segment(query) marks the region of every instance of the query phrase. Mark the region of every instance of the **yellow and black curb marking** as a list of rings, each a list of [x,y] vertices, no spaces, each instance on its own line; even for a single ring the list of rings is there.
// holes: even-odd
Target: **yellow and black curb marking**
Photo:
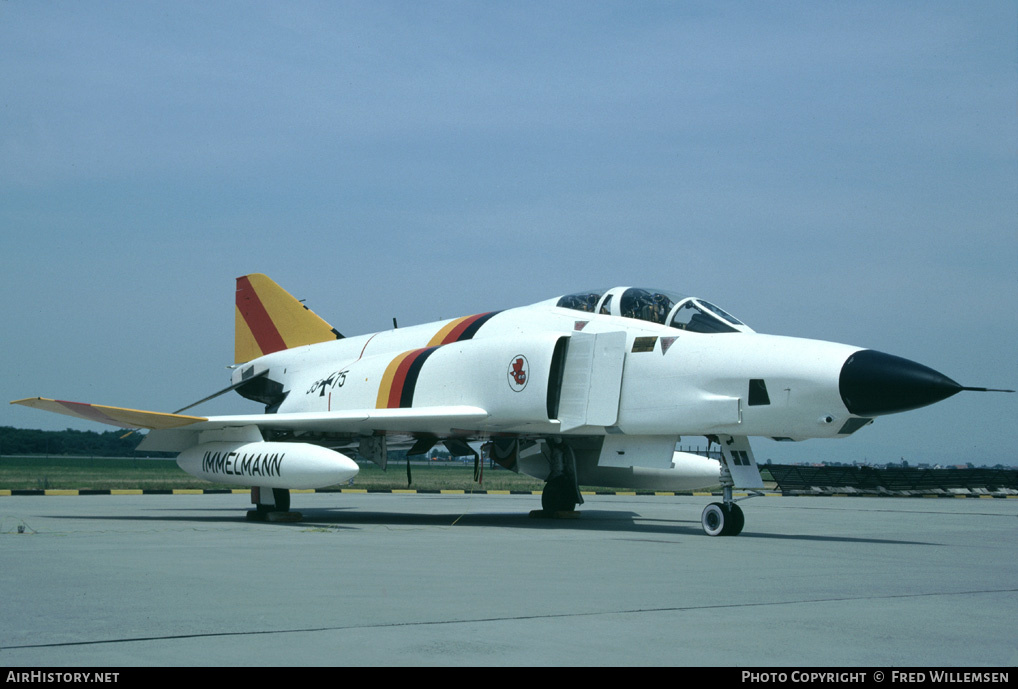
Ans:
[[[94,496],[117,495],[165,495],[250,494],[250,489],[0,489],[0,496]],[[348,488],[319,490],[309,489],[290,489],[293,494],[315,493],[378,494],[508,495],[541,495],[542,491],[498,490],[430,489],[426,490],[410,489],[365,489]],[[762,497],[903,497],[926,498],[995,498],[1018,499],[1018,495],[986,494],[918,494],[912,495],[844,493],[831,493],[821,494],[796,492],[784,494],[778,491],[761,492]],[[637,491],[580,491],[583,496],[603,495],[610,496],[679,496],[720,497],[722,493],[691,491],[682,492],[641,490]],[[749,493],[735,493],[735,497],[746,497]]]

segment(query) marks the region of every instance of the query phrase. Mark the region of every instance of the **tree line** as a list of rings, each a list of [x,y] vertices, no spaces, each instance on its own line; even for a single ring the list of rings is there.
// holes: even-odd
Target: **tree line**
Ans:
[[[54,431],[8,427],[0,427],[0,455],[33,455],[56,456],[62,455],[104,457],[134,457],[138,456],[173,457],[174,453],[150,452],[137,452],[136,447],[145,436],[141,432],[129,433],[126,429],[101,432],[72,430]]]

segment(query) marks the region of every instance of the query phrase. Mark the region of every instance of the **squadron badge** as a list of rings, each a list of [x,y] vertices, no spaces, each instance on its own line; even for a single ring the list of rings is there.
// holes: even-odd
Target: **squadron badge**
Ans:
[[[525,356],[518,355],[513,358],[508,367],[507,376],[508,382],[511,388],[516,392],[522,391],[527,385],[529,373],[529,364]]]

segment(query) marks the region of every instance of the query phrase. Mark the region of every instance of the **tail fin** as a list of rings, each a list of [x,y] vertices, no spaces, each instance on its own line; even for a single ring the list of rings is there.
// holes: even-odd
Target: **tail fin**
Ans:
[[[300,346],[343,338],[340,333],[269,278],[262,274],[252,274],[237,278],[235,320],[235,363],[243,363],[270,353]]]

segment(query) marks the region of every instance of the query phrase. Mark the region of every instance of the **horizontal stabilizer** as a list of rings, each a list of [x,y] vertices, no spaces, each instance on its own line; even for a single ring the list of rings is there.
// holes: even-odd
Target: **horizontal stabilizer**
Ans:
[[[102,405],[57,400],[38,397],[12,401],[11,404],[17,404],[42,410],[125,428],[166,429],[176,428],[208,420],[202,417],[138,410]]]

